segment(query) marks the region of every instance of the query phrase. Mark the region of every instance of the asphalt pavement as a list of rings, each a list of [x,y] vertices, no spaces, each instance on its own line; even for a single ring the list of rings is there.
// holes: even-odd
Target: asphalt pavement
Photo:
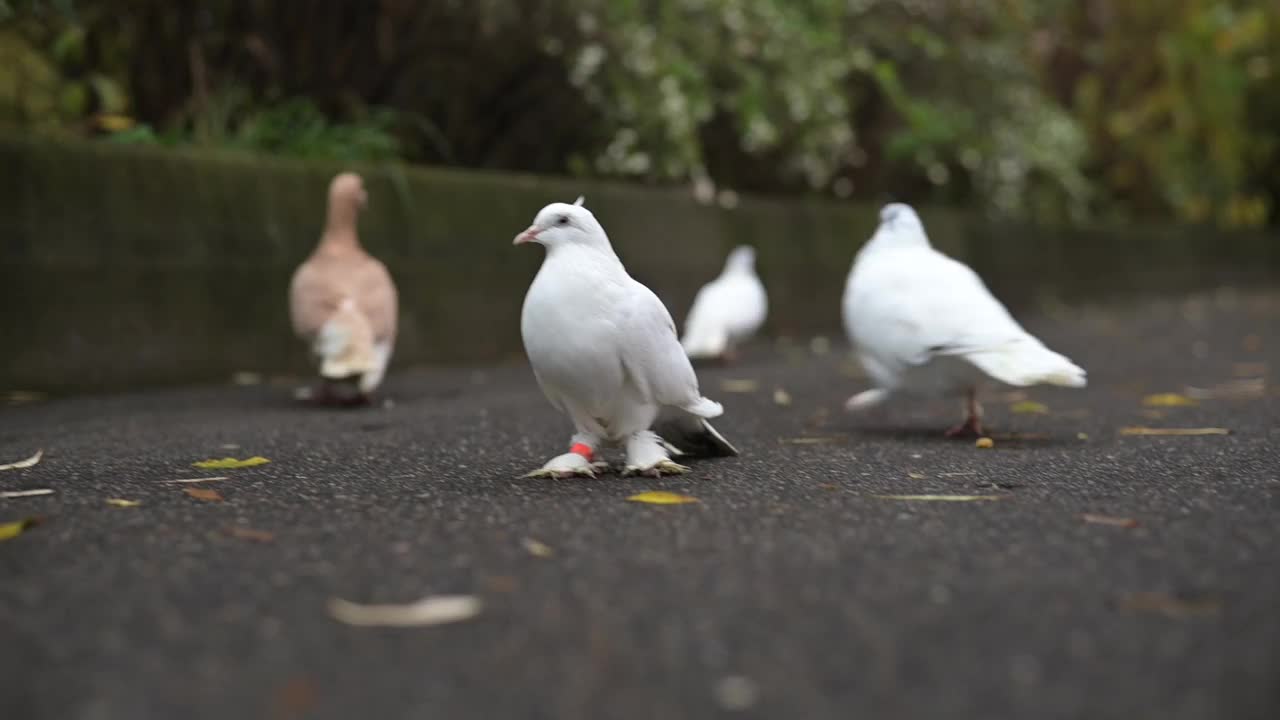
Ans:
[[[8,393],[0,404],[0,464],[45,452],[34,467],[0,471],[0,492],[52,489],[52,494],[0,499],[0,523],[40,519],[0,545],[0,718],[382,718],[1280,718],[1280,394],[1271,382],[1280,366],[1280,294],[1223,292],[1114,308],[1064,308],[1029,318],[1027,326],[1090,371],[1087,390],[996,391],[986,401],[994,448],[941,437],[959,415],[955,402],[904,401],[860,417],[843,413],[843,401],[866,386],[837,340],[759,343],[736,366],[699,369],[704,392],[727,406],[716,426],[744,452],[737,458],[698,462],[687,475],[655,479],[606,475],[594,480],[530,480],[519,477],[567,447],[570,425],[545,402],[527,368],[395,369],[379,406],[353,410],[314,409],[293,402],[288,378],[68,399]],[[478,616],[448,625],[385,628],[348,625],[331,614],[330,599],[397,604],[454,593],[479,597]],[[699,502],[656,506],[627,499],[657,489],[687,495]],[[201,470],[191,463],[226,456],[270,460],[252,467]],[[1133,435],[1134,428],[1197,429],[1206,435]],[[199,484],[166,481],[225,476]]]

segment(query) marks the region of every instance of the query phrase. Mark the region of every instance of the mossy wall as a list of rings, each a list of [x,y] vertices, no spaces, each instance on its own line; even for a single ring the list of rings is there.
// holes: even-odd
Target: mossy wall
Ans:
[[[285,292],[293,269],[310,251],[322,226],[326,183],[343,166],[234,154],[82,143],[60,144],[0,138],[0,388],[87,389],[220,379],[237,370],[303,370],[306,352],[289,330]],[[401,292],[401,336],[394,363],[492,363],[520,357],[519,305],[542,256],[541,249],[510,244],[544,204],[584,195],[633,275],[656,290],[680,322],[698,286],[716,274],[728,249],[739,243],[754,243],[771,299],[771,334],[839,334],[839,299],[852,255],[874,228],[878,208],[810,200],[745,199],[735,210],[699,206],[684,189],[658,189],[557,178],[385,166],[353,168],[364,174],[371,199],[360,229],[366,247],[388,264]],[[1276,239],[1266,235],[1219,235],[1193,230],[1065,230],[991,225],[950,211],[923,209],[922,214],[936,245],[971,262],[1002,299],[1017,307],[1048,298],[1073,301],[1121,292],[1174,290],[1228,279],[1273,280],[1280,262]]]

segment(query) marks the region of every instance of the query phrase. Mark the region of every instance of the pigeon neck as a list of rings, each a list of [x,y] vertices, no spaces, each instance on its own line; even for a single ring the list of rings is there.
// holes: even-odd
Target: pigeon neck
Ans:
[[[360,245],[356,229],[356,209],[335,203],[329,207],[328,215],[323,238],[323,244],[330,246],[347,246],[354,247]]]

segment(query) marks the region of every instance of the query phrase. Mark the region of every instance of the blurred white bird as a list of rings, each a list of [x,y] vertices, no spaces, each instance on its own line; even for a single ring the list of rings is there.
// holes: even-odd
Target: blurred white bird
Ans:
[[[846,285],[842,306],[845,328],[859,358],[876,387],[851,397],[845,407],[853,411],[882,403],[892,392],[964,396],[966,421],[946,434],[982,433],[978,388],[987,378],[1018,387],[1043,383],[1080,388],[1086,385],[1085,371],[1026,332],[969,267],[932,249],[917,213],[909,205],[894,203],[882,208],[880,226],[867,245],[858,252]]]
[[[576,204],[554,203],[541,210],[530,227],[515,237],[514,244],[535,242],[546,246],[546,257],[526,296],[520,321],[523,341],[537,381],[552,405],[568,414],[576,429],[569,452],[555,457],[529,476],[591,476],[607,464],[592,461],[604,443],[625,443],[626,471],[654,475],[685,472],[689,468],[671,461],[669,454],[725,456],[738,453],[706,420],[723,414],[721,405],[701,396],[695,372],[679,343],[671,316],[656,295],[629,275],[614,252],[603,228],[579,198]]]
[[[367,204],[367,195],[360,177],[352,173],[341,173],[330,183],[326,227],[316,249],[297,269],[292,279],[289,298],[292,324],[297,335],[307,341],[318,358],[321,384],[316,400],[363,404],[382,381],[394,346],[397,326],[398,299],[396,288],[385,266],[362,248],[357,233],[357,215]]]
[[[729,254],[721,274],[699,290],[687,317],[681,343],[687,355],[692,359],[717,358],[732,360],[736,346],[753,336],[764,323],[767,313],[767,297],[765,289],[755,270],[755,249],[744,245],[736,248]]]

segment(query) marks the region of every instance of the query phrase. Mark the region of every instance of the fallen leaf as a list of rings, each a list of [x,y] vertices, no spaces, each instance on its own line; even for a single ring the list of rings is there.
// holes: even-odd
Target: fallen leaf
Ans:
[[[12,499],[48,495],[53,494],[55,490],[47,488],[40,488],[36,489],[7,491],[0,491],[0,499]]]
[[[110,498],[105,501],[108,505],[116,507],[127,508],[136,507],[143,504],[139,501],[117,498]]]
[[[210,482],[227,480],[229,478],[225,476],[215,476],[217,477],[195,478],[188,478],[160,481],[165,484],[186,484]]]
[[[1008,495],[953,495],[923,494],[921,495],[874,495],[874,497],[881,499],[911,501],[965,502],[1002,500]]]
[[[30,457],[23,460],[3,465],[0,465],[0,471],[7,470],[28,468],[33,466],[40,462],[43,454],[43,449],[35,451],[37,452]]]
[[[6,395],[6,400],[7,404],[16,406],[24,404],[37,402],[47,397],[45,393],[34,391],[13,390],[15,391],[9,391]]]
[[[1218,384],[1208,388],[1186,387],[1185,391],[1188,396],[1197,400],[1216,399],[1253,399],[1265,396],[1267,388],[1265,378],[1257,378],[1234,380]]]
[[[1111,516],[1088,513],[1084,513],[1079,516],[1085,523],[1127,528],[1133,528],[1138,526],[1139,522],[1132,518]]]
[[[810,437],[782,438],[781,442],[786,444],[805,445],[817,444],[840,443],[845,442],[846,438],[834,436],[814,436]]]
[[[26,531],[37,526],[43,522],[45,518],[38,516],[34,516],[18,521],[0,524],[0,541],[11,540]]]
[[[233,384],[241,386],[249,386],[261,384],[263,380],[262,375],[256,372],[244,371],[233,373],[232,380]]]
[[[1233,365],[1233,374],[1239,377],[1252,377],[1263,376],[1268,373],[1268,367],[1266,363],[1260,362],[1240,362]]]
[[[1120,602],[1120,608],[1131,611],[1154,612],[1173,618],[1181,618],[1216,614],[1222,605],[1218,599],[1206,597],[1198,598],[1178,598],[1163,593],[1147,592],[1138,592],[1124,596]]]
[[[1026,401],[1017,402],[1011,405],[1009,409],[1012,413],[1019,414],[1046,414],[1050,411],[1047,405],[1035,401],[1025,400]]]
[[[1131,427],[1124,427],[1119,430],[1120,435],[1131,436],[1193,436],[1216,435],[1230,435],[1230,429],[1212,427],[1198,428],[1156,428],[1137,426]]]
[[[1083,441],[1087,441],[1089,438],[1089,434],[1082,432],[1078,432],[1076,435],[1077,439]]]
[[[720,386],[722,392],[731,393],[748,393],[755,392],[759,387],[759,381],[752,379],[726,379],[721,381]]]
[[[216,490],[196,488],[186,488],[184,491],[191,497],[204,501],[215,502],[219,502],[223,501],[223,497]]]
[[[648,491],[629,496],[626,500],[633,502],[664,505],[696,503],[700,501],[690,496],[672,492],[664,491]]]
[[[908,477],[912,479],[920,480],[921,479],[925,479],[927,476],[923,474],[914,472],[908,472]]]
[[[394,604],[362,605],[339,598],[332,598],[329,603],[329,612],[337,621],[356,626],[375,626],[404,627],[437,625],[468,620],[478,615],[482,607],[481,599],[470,595],[454,595],[450,596],[430,596],[413,603],[400,605]]]
[[[989,437],[979,437],[975,443],[975,447],[979,449],[990,449],[994,447],[994,440]]]
[[[528,553],[534,557],[545,558],[551,557],[554,553],[553,549],[549,546],[539,541],[529,538],[524,538],[521,543]]]
[[[792,397],[788,392],[780,388],[776,388],[773,394],[773,402],[779,406],[789,406],[792,402]]]
[[[838,489],[838,485],[827,483],[819,484],[819,488],[829,491],[833,491]]]
[[[1196,400],[1177,393],[1160,393],[1148,395],[1143,399],[1143,405],[1149,407],[1181,407],[1194,406],[1198,404]]]
[[[270,542],[274,540],[274,534],[269,532],[246,527],[233,525],[226,528],[228,534],[236,538],[258,542]]]
[[[268,459],[260,456],[254,456],[243,460],[230,457],[219,459],[211,459],[192,463],[193,466],[204,469],[231,469],[256,466],[271,462]]]

